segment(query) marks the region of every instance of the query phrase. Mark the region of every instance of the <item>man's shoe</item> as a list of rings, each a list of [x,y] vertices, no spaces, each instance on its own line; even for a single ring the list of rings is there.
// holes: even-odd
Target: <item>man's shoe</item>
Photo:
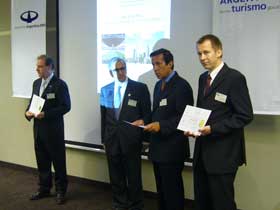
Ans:
[[[32,195],[31,194],[30,200],[38,200],[43,198],[48,197],[50,196],[50,192],[37,191],[37,192]]]
[[[56,198],[56,203],[59,205],[61,205],[65,203],[65,194],[61,193],[57,193]]]

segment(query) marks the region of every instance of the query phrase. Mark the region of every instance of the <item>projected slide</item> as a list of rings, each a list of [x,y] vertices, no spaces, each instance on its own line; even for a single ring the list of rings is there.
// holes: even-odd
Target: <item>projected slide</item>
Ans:
[[[145,83],[148,87],[152,97],[157,79],[149,62],[149,55],[153,49],[167,48],[174,54],[175,62],[175,69],[179,75],[188,80],[192,86],[196,96],[199,75],[204,71],[197,58],[195,46],[195,42],[202,34],[209,33],[212,29],[212,1],[198,0],[199,1],[184,0],[180,1],[162,0],[87,0],[80,1],[74,0],[59,0],[59,51],[60,77],[67,82],[71,98],[72,105],[70,113],[65,116],[65,138],[68,146],[86,149],[101,148],[101,129],[100,96],[97,90],[113,81],[108,71],[107,63],[110,57],[117,55],[126,57],[129,77]],[[189,150],[193,152],[194,139]]]
[[[100,92],[100,88],[108,84],[113,80],[108,71],[108,63],[111,58],[116,57],[124,58],[127,62],[127,73],[128,77],[134,80],[138,80],[138,77],[151,70],[151,67],[149,55],[157,41],[170,38],[170,20],[171,0],[98,0],[97,3],[97,81],[97,91]]]

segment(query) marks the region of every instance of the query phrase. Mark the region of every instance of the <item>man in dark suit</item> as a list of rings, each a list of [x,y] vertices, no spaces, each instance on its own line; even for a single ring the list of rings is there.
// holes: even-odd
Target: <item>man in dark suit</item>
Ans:
[[[189,157],[189,143],[182,131],[177,130],[177,127],[186,105],[193,105],[193,94],[192,89],[188,82],[179,76],[177,72],[174,69],[173,55],[169,50],[163,49],[159,49],[150,54],[154,71],[159,80],[156,84],[154,90],[153,100],[152,123],[146,125],[144,130],[152,133],[151,134],[149,152],[149,157],[153,163],[155,177],[157,190],[159,197],[159,210],[184,210],[184,191],[182,173],[184,166],[184,161],[186,157]]]
[[[197,42],[197,50],[200,62],[207,71],[202,74],[199,79],[199,86],[197,102],[197,106],[212,111],[206,125],[199,130],[201,136],[196,136],[193,167],[194,171],[194,186],[196,209],[201,210],[236,210],[236,204],[234,198],[234,182],[238,167],[246,162],[245,153],[244,128],[253,118],[253,112],[245,77],[239,72],[227,66],[222,60],[223,51],[221,41],[214,35],[209,34],[200,38]],[[194,135],[186,131],[185,135]]]
[[[104,144],[108,162],[110,181],[112,186],[113,202],[113,208],[120,210],[128,209],[131,210],[136,210],[143,209],[142,181],[141,176],[141,154],[143,135],[143,129],[136,126],[139,125],[143,125],[148,122],[151,110],[150,94],[146,85],[142,83],[131,80],[127,77],[126,63],[123,59],[117,58],[112,58],[109,63],[110,74],[114,79],[114,81],[101,89],[100,101],[101,105],[101,129],[102,143]],[[130,121],[133,125],[126,123]]]
[[[67,188],[67,183],[66,165],[65,154],[64,131],[64,126],[63,115],[69,111],[71,106],[70,103],[70,98],[67,86],[65,82],[55,76],[53,71],[54,69],[54,64],[52,59],[46,55],[40,55],[37,59],[37,72],[40,78],[34,81],[32,93],[32,97],[25,113],[25,117],[30,121],[34,117],[34,128],[33,126],[35,145],[35,151],[39,175],[39,188],[37,192],[31,196],[30,200],[37,200],[49,196],[52,185],[52,179],[51,164],[53,164],[55,172],[55,176],[56,198],[57,204],[63,204],[65,200],[65,195]],[[46,100],[45,103],[40,113],[36,115],[28,111],[34,94]]]

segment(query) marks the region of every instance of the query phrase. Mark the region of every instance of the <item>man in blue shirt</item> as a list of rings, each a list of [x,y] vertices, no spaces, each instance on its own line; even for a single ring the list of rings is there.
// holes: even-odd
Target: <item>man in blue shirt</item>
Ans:
[[[112,186],[113,202],[113,208],[117,210],[138,210],[143,209],[143,198],[141,172],[141,155],[143,135],[143,129],[136,126],[146,124],[149,120],[151,109],[150,95],[147,87],[145,84],[131,80],[127,76],[127,69],[126,62],[120,58],[112,58],[109,63],[109,69],[111,75],[115,80],[101,89],[100,99],[101,107],[101,130],[102,142],[105,148],[108,164],[110,178],[110,182]],[[132,122],[135,126],[130,125],[126,122]]]
[[[177,127],[186,105],[193,105],[193,94],[192,89],[188,82],[179,76],[177,72],[174,69],[173,54],[168,50],[162,48],[151,53],[150,56],[155,74],[159,80],[156,84],[154,89],[153,100],[152,121],[150,124],[146,125],[144,130],[151,133],[149,152],[149,157],[153,163],[154,171],[156,182],[157,191],[159,195],[159,210],[184,210],[184,190],[182,176],[182,171],[184,167],[184,161],[189,155],[189,143],[182,131],[177,130]]]

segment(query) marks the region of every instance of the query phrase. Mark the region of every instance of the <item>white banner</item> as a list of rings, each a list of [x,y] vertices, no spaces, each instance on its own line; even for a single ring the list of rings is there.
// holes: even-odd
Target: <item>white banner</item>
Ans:
[[[31,96],[32,86],[32,82],[37,78],[36,65],[36,59],[38,55],[46,53],[46,0],[12,0],[11,34],[12,56],[12,72],[13,96],[17,97],[21,97],[28,98]]]
[[[255,114],[266,114],[279,115],[280,113],[280,56],[280,29],[279,25],[280,15],[280,0],[214,0],[213,9],[213,33],[220,37],[224,47],[224,61],[241,72],[246,76]]]

